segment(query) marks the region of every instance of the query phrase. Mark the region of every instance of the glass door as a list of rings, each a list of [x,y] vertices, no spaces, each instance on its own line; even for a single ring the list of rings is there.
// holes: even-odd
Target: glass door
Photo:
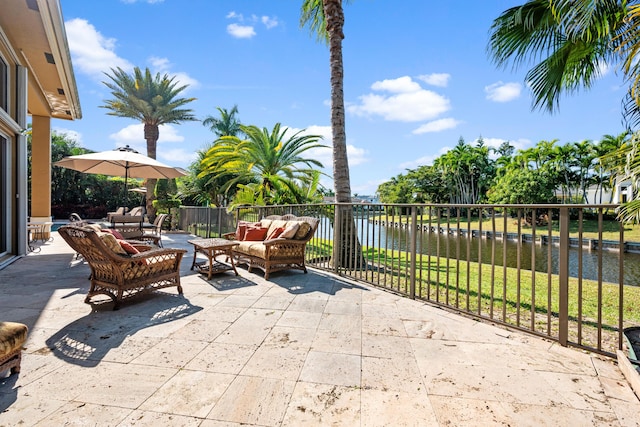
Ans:
[[[9,231],[9,225],[11,220],[10,209],[10,196],[11,180],[10,155],[9,140],[0,133],[0,261],[10,253],[11,245],[11,237]]]

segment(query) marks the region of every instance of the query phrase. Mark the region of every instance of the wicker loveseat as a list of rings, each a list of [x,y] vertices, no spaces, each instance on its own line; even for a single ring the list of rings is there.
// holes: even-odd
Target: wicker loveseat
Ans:
[[[92,297],[101,294],[109,296],[114,302],[114,310],[118,308],[121,301],[138,294],[166,287],[177,286],[179,295],[183,292],[180,283],[180,264],[186,249],[153,248],[147,245],[130,242],[117,241],[114,236],[107,233],[100,234],[92,228],[69,225],[61,227],[58,232],[69,245],[86,260],[92,270],[90,278],[91,284],[85,302],[90,303]]]
[[[240,244],[233,249],[234,258],[236,265],[247,264],[249,273],[253,267],[261,269],[264,273],[264,277],[268,280],[271,272],[292,269],[298,269],[307,273],[305,262],[305,255],[306,245],[313,236],[319,224],[319,219],[311,217],[298,217],[294,215],[285,215],[283,216],[270,216],[263,219],[258,223],[239,222],[236,232],[223,235],[227,239],[236,241]],[[252,237],[248,237],[249,234],[256,234]],[[262,239],[258,238],[263,235]]]

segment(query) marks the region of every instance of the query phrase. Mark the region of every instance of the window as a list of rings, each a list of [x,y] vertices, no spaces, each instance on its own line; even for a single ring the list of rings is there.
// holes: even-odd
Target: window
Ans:
[[[6,111],[7,111],[8,107],[8,67],[6,63],[1,57],[0,59],[0,107]]]
[[[0,134],[0,260],[9,253],[10,245],[10,237],[8,233],[9,228],[9,224],[11,220],[10,209],[10,203],[11,171],[9,167],[9,143],[7,138]]]

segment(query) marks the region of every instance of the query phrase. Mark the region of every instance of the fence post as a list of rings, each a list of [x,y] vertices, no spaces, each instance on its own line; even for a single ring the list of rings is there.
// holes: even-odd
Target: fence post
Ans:
[[[417,208],[414,204],[411,208],[410,241],[410,289],[409,296],[411,299],[415,299],[416,289],[416,279],[417,237]]]
[[[341,246],[342,238],[341,240],[342,226],[342,218],[340,212],[340,207],[337,203],[334,208],[334,213],[335,221],[334,219],[333,248],[332,254],[333,258],[333,266],[335,274],[339,274],[339,269],[341,257]]]
[[[559,343],[563,346],[567,346],[568,342],[568,289],[569,267],[569,207],[560,207],[559,240],[559,308],[558,312],[559,318]]]
[[[206,224],[207,222],[206,231],[207,229],[206,234],[207,238],[210,238],[211,236],[211,209],[209,205],[207,204],[207,217]]]

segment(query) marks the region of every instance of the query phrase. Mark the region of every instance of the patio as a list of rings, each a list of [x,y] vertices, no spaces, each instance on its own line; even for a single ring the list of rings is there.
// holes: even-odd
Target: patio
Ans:
[[[307,275],[294,271],[274,274],[269,281],[240,267],[238,277],[226,272],[207,281],[205,276],[189,270],[192,247],[186,241],[194,237],[186,234],[163,234],[164,246],[189,249],[182,263],[183,297],[172,288],[124,305],[118,312],[83,304],[88,287],[88,267],[75,260],[73,252],[55,232],[53,241],[43,244],[39,253],[31,253],[0,272],[0,319],[26,323],[30,330],[20,374],[0,378],[0,425],[81,425],[138,426],[331,425],[360,426],[521,425],[588,425],[637,426],[640,403],[613,361],[531,336],[482,323],[384,291],[311,270]]]

